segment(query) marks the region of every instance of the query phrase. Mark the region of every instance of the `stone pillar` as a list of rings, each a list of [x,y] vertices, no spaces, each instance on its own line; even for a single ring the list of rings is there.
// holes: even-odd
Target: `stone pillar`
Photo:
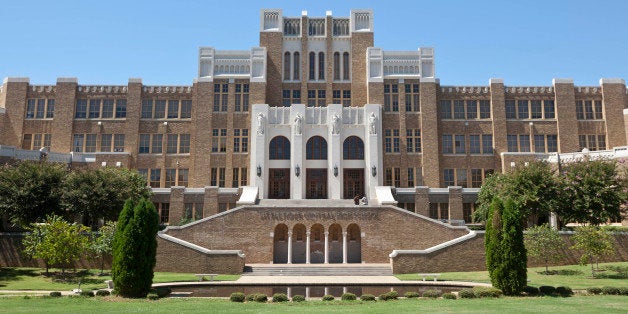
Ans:
[[[306,264],[310,264],[310,231],[309,231],[307,232],[306,233]]]
[[[494,169],[498,169],[503,170],[502,164],[503,160],[500,160],[501,153],[507,152],[507,138],[506,125],[507,127],[505,108],[505,88],[503,79],[497,78],[493,78],[489,80],[490,90],[491,114],[492,124],[493,146],[495,159],[494,164]]]
[[[449,198],[449,220],[463,220],[464,218],[463,212],[462,197],[462,188],[458,186],[448,186]]]
[[[329,263],[329,232],[324,232],[325,239],[324,248],[324,263],[327,264]]]
[[[308,299],[310,298],[310,288],[309,286],[305,288],[305,298]]]
[[[573,79],[553,79],[553,84],[555,95],[556,116],[558,136],[558,153],[567,153],[579,151],[579,140],[578,136],[579,132],[578,124],[575,107],[575,93]]]
[[[429,187],[425,186],[416,186],[415,189],[415,213],[428,217],[429,217]]]
[[[344,232],[342,233],[343,237],[343,264],[346,264],[347,262],[347,232]]]
[[[340,126],[336,133],[334,133],[333,126],[328,128],[328,169],[330,169],[328,176],[328,197],[331,199],[342,199],[343,179],[342,162],[342,144],[341,140],[342,126],[342,105],[338,104],[329,104],[327,111],[327,120],[330,127],[333,123],[334,115],[339,117]],[[337,175],[334,174],[334,169],[337,169]]]
[[[178,225],[184,215],[184,192],[185,188],[181,186],[176,186],[171,188],[170,198],[169,219],[169,225]]]
[[[290,300],[292,298],[292,294],[291,287],[287,287],[287,296]]]
[[[292,231],[289,231],[288,234],[288,249],[287,264],[292,264]]]
[[[626,101],[626,87],[624,79],[600,79],[600,83],[602,91],[603,105],[607,140],[607,148],[611,148],[626,145],[626,135],[624,125],[624,116],[623,112]]]
[[[203,198],[203,218],[209,217],[218,213],[218,187],[212,186],[214,187],[208,186],[204,187],[205,192]]]
[[[55,110],[54,115],[52,131],[52,140],[51,151],[60,152],[69,152],[72,150],[73,138],[73,133],[74,119],[77,96],[78,84],[77,78],[58,78],[57,80],[55,96],[55,107],[59,109],[65,107],[71,110]]]
[[[382,113],[381,115],[382,106],[380,105],[368,104],[364,106],[364,135],[365,141],[364,145],[365,177],[364,181],[367,198],[372,202],[375,198],[375,187],[383,183],[383,158],[379,154],[383,151],[382,142]]]
[[[262,104],[256,104],[252,106],[250,135],[251,136],[249,162],[249,185],[258,187],[259,191],[258,198],[263,199],[267,197],[266,179],[268,176],[268,168],[265,162],[267,149],[266,147],[268,116],[268,105]],[[258,166],[259,168],[259,176],[258,173]]]
[[[301,104],[293,104],[291,107],[290,119],[291,135],[290,144],[291,154],[290,159],[291,163],[290,176],[290,199],[303,199],[304,197],[305,181],[306,171],[304,163],[305,159],[303,155],[304,139],[304,133],[306,130],[305,105]],[[297,168],[299,169],[299,173],[297,173]]]
[[[435,145],[423,145],[422,157],[423,177],[425,186],[440,187],[442,175],[440,168],[440,158],[439,143],[441,142],[438,117],[439,113],[437,96],[439,93],[439,80],[432,78],[421,78],[420,83],[421,130],[422,142]]]

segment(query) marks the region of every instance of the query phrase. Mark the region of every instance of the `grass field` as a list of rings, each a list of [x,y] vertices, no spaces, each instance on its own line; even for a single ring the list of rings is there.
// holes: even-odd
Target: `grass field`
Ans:
[[[81,289],[101,289],[106,288],[104,281],[112,279],[110,275],[102,276],[98,276],[99,270],[92,270],[85,276],[69,279],[68,282],[61,282],[52,277],[43,276],[45,270],[38,268],[0,268],[0,290],[50,290],[65,291],[74,289],[78,287],[78,280],[81,279]],[[198,281],[197,277],[192,273],[177,273],[155,272],[153,283],[181,281]],[[218,275],[214,280],[236,280],[241,276],[237,275]],[[59,270],[51,269],[51,272]]]
[[[591,277],[590,265],[574,265],[550,267],[550,271],[556,270],[563,274],[551,275],[543,275],[539,273],[545,270],[545,267],[532,268],[528,268],[528,273],[529,285],[534,286],[550,285],[553,286],[567,286],[573,289],[585,289],[589,287],[616,286],[614,287],[628,287],[628,277],[625,273],[628,266],[628,262],[620,262],[616,263],[605,263],[599,264],[600,270],[605,269],[594,278]],[[490,283],[489,275],[487,271],[479,271],[475,272],[459,272],[443,273],[438,280],[453,281],[468,281],[475,282]],[[418,274],[402,274],[396,276],[402,280],[419,280]],[[608,266],[617,266],[625,269],[623,274],[610,270]]]
[[[471,312],[496,313],[625,313],[628,306],[628,296],[579,296],[566,298],[552,297],[541,297],[517,298],[505,297],[497,299],[461,299],[457,300],[407,299],[391,301],[364,302],[358,301],[310,301],[299,303],[269,303],[265,304],[255,303],[234,303],[224,299],[182,298],[168,298],[155,301],[140,299],[118,299],[114,297],[77,298],[52,298],[32,297],[28,300],[21,297],[10,297],[0,298],[0,312],[21,313],[79,313],[96,312],[101,313],[124,312],[146,312],[155,313],[178,312],[239,313],[358,313],[392,313],[443,312],[467,313]]]

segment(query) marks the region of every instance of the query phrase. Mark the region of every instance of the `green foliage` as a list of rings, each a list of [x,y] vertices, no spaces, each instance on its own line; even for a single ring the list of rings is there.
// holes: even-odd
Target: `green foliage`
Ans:
[[[61,292],[57,291],[53,291],[49,293],[49,296],[52,297],[60,297],[62,296]]]
[[[147,299],[150,300],[158,300],[159,298],[159,296],[155,293],[148,293],[146,296]]]
[[[384,301],[393,300],[397,300],[398,298],[398,292],[396,291],[391,291],[386,293],[380,294],[379,299]]]
[[[157,294],[159,298],[163,298],[169,295],[172,291],[172,289],[168,287],[158,287],[150,290],[153,292]]]
[[[624,296],[628,295],[628,287],[620,287],[619,289],[619,293],[620,295],[624,295]]]
[[[441,296],[442,295],[442,291],[433,289],[429,290],[426,290],[422,295],[422,297],[427,298],[437,298]]]
[[[524,292],[529,296],[536,296],[540,294],[539,288],[532,286],[525,286],[523,292]]]
[[[112,220],[117,219],[126,199],[135,198],[137,199],[150,197],[151,191],[147,186],[145,180],[135,171],[123,168],[109,167],[105,168],[78,170],[73,171],[68,174],[63,183],[63,195],[61,199],[62,204],[72,215],[81,215],[86,222],[96,223],[98,219]]]
[[[272,302],[285,302],[289,301],[289,299],[287,295],[283,293],[275,293],[272,297]]]
[[[586,289],[587,293],[597,295],[602,293],[602,289],[598,287],[591,287]]]
[[[246,301],[251,302],[255,300],[256,293],[251,293],[253,294],[248,294],[246,297]]]
[[[360,296],[360,300],[363,301],[376,301],[376,297],[374,295],[370,294],[364,294]]]
[[[492,201],[489,210],[489,215],[486,224],[485,242],[486,262],[487,267],[492,283],[495,275],[495,270],[498,268],[501,258],[502,224],[501,217],[503,210],[503,204],[499,198],[495,197]]]
[[[295,295],[292,297],[292,301],[295,302],[302,302],[306,301],[305,298],[305,296],[301,295]]]
[[[415,292],[409,291],[404,294],[404,297],[409,299],[412,298],[417,298],[421,295],[417,292]]]
[[[333,295],[332,295],[326,294],[328,295],[324,295],[322,298],[322,301],[333,301],[335,299]]]
[[[458,292],[458,296],[461,298],[469,299],[474,298],[476,297],[474,292],[473,289],[467,288],[465,289],[463,289]]]
[[[233,302],[244,302],[245,300],[245,294],[241,292],[235,292],[230,295],[230,301]]]
[[[117,293],[124,297],[145,297],[150,290],[153,277],[153,271],[156,261],[156,236],[158,228],[158,216],[153,204],[148,199],[142,199],[137,202],[129,199],[125,204],[118,221],[118,226],[114,239],[114,252],[112,270],[112,275]]]
[[[499,297],[503,294],[501,290],[495,288],[489,287],[483,287],[477,286],[473,288],[472,289],[472,290],[476,298],[495,298]]]
[[[254,301],[260,303],[266,303],[268,300],[268,298],[266,294],[258,293],[254,295]]]
[[[456,295],[452,293],[445,293],[442,295],[443,299],[453,299],[453,300],[457,299]]]
[[[32,224],[30,231],[24,238],[22,242],[25,254],[30,257],[42,259],[46,265],[46,274],[50,266],[58,266],[64,272],[66,268],[73,267],[75,262],[79,260],[85,253],[88,246],[87,228],[83,226],[68,223],[60,216],[52,215],[47,217],[45,223],[39,224]]]
[[[614,251],[612,237],[606,232],[595,226],[582,226],[584,227],[579,227],[573,237],[575,243],[572,247],[572,249],[576,249],[582,252],[580,263],[584,265],[590,262],[591,266],[592,276],[595,277],[594,263],[601,257],[612,254]]]
[[[540,286],[539,289],[541,295],[551,296],[555,294],[556,292],[556,288],[552,286]]]
[[[546,223],[545,225],[530,227],[524,235],[524,242],[527,253],[529,257],[540,259],[545,262],[546,271],[548,271],[549,263],[558,261],[564,257],[564,254],[562,250],[565,244],[558,231],[550,227]]]
[[[97,290],[96,292],[96,296],[109,296],[110,294],[111,293],[107,290]]]
[[[95,296],[94,292],[90,290],[85,290],[87,291],[82,291],[80,292],[80,296],[85,297],[93,297]]]
[[[98,234],[92,241],[90,245],[90,249],[93,254],[100,259],[101,263],[101,274],[105,273],[104,272],[104,266],[106,257],[111,256],[113,252],[113,244],[116,228],[117,230],[117,223],[112,221],[107,221],[99,230]]]
[[[581,160],[564,165],[564,178],[561,183],[562,201],[557,211],[566,223],[573,222],[587,223],[596,226],[609,221],[617,221],[621,220],[620,206],[625,203],[628,197],[617,170],[616,162],[612,160]]]
[[[561,296],[564,297],[569,297],[573,295],[573,291],[571,288],[564,286],[560,286],[556,288],[556,293]]]
[[[0,167],[0,214],[6,214],[11,222],[25,227],[32,223],[44,221],[48,215],[63,215],[64,211],[60,204],[60,200],[62,195],[62,181],[67,171],[66,166],[62,164],[31,161],[22,161],[12,165],[4,165]]]
[[[341,300],[346,301],[352,301],[357,299],[356,295],[352,293],[345,293],[341,295]]]
[[[619,288],[615,287],[605,286],[601,288],[601,293],[607,295],[620,295],[620,291]]]

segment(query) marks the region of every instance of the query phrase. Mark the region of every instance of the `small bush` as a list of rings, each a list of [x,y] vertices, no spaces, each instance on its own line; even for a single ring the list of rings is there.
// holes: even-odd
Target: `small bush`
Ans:
[[[255,297],[256,293],[252,293],[254,294],[250,294],[246,296],[246,301],[250,302],[255,301]]]
[[[50,292],[49,296],[52,297],[60,297],[62,296],[61,292],[57,291],[54,291]]]
[[[305,297],[302,295],[295,295],[292,297],[292,301],[295,302],[302,302],[306,301]]]
[[[417,298],[421,295],[417,292],[409,292],[411,291],[404,293],[404,297],[409,299],[412,298]]]
[[[569,297],[573,295],[573,292],[571,288],[564,286],[560,286],[556,288],[556,293],[562,297]]]
[[[541,286],[540,285],[539,290],[542,295],[545,295],[550,296],[555,294],[556,290],[556,288],[552,286]]]
[[[387,301],[388,299],[388,294],[386,293],[382,293],[384,294],[380,294],[378,297],[379,300],[382,301]]]
[[[328,295],[324,295],[322,298],[323,301],[333,301],[335,299],[333,295],[332,295],[326,294]]]
[[[539,289],[539,288],[531,286],[527,286],[525,287],[524,288],[524,292],[529,296],[538,296],[540,292]]]
[[[158,294],[153,292],[149,293],[148,293],[146,298],[149,300],[158,300],[159,298]]]
[[[107,290],[97,290],[96,292],[96,296],[109,296],[110,294],[111,293]]]
[[[352,293],[345,293],[341,295],[341,300],[346,301],[352,301],[357,299],[356,295]]]
[[[168,296],[172,291],[172,289],[167,287],[157,287],[159,288],[152,289],[151,292],[157,294],[159,298],[163,298]]]
[[[457,299],[456,295],[455,295],[452,293],[445,293],[442,295],[443,299]]]
[[[605,286],[601,288],[601,290],[602,294],[609,295],[619,295],[619,288],[615,287],[614,287]]]
[[[233,302],[244,302],[246,297],[244,293],[240,292],[235,292],[230,295],[230,301]]]
[[[89,290],[90,291],[81,291],[80,296],[85,297],[93,297],[95,296],[93,291]]]
[[[439,290],[426,290],[422,295],[423,297],[428,298],[437,298],[441,296],[442,294],[443,293]]]
[[[257,302],[262,303],[266,303],[268,300],[268,296],[266,294],[258,293],[259,294],[255,294],[254,301]]]
[[[598,287],[591,287],[586,289],[587,293],[597,295],[601,293],[602,293],[602,289]]]
[[[374,295],[370,294],[363,294],[360,298],[360,300],[365,301],[375,301],[376,299]]]
[[[619,288],[619,291],[620,295],[628,295],[628,287],[621,287],[623,288]]]
[[[474,287],[472,290],[477,298],[497,298],[501,296],[502,295],[502,291],[498,289],[491,287]]]
[[[474,298],[476,297],[474,292],[472,289],[468,288],[467,289],[463,289],[458,292],[458,296],[461,298],[468,299]]]
[[[388,296],[388,300],[397,300],[398,298],[398,292],[396,291],[391,291],[387,293]]]
[[[288,297],[286,294],[282,293],[275,293],[272,298],[272,302],[285,302],[289,301]]]

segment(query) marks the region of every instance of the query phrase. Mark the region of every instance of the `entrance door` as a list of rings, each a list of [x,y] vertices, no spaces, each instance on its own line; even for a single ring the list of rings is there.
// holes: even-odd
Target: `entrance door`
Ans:
[[[360,195],[364,194],[364,169],[344,169],[344,199],[353,199],[356,195]]]
[[[289,168],[284,168],[276,169],[278,168],[269,169],[269,191],[268,198],[273,199],[286,199],[290,198],[290,175]]]
[[[306,185],[307,187],[306,198],[311,199],[327,199],[327,169],[306,169]]]

